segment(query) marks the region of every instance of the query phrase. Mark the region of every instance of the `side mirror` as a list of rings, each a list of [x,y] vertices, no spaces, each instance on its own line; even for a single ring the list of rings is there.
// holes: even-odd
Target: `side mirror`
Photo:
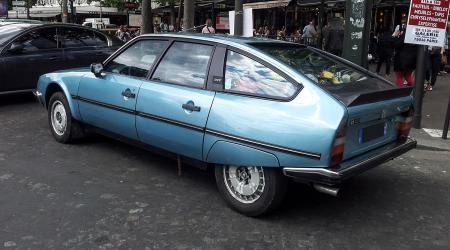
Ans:
[[[22,51],[24,48],[23,44],[19,43],[13,43],[8,50],[8,52],[14,53],[18,53],[22,52]]]
[[[93,63],[90,65],[90,69],[93,74],[97,77],[101,77],[101,73],[103,72],[103,64],[101,63]]]

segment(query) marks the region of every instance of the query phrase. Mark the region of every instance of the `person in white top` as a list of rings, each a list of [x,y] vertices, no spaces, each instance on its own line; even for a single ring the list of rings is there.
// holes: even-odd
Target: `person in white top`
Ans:
[[[207,18],[206,23],[203,29],[202,28],[202,33],[207,34],[213,34],[215,33],[215,29],[212,26],[212,20]]]

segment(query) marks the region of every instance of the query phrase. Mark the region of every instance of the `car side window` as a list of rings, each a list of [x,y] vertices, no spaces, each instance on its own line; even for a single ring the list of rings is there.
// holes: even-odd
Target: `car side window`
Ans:
[[[100,46],[104,46],[104,43],[99,36],[92,30],[79,28],[64,27],[59,29],[59,33],[62,40],[62,44],[64,48],[78,48],[85,47]]]
[[[133,44],[122,52],[105,66],[104,71],[118,74],[144,78],[147,76],[148,72],[158,56],[159,56],[167,45],[168,41],[158,40],[141,40]]]
[[[56,49],[57,45],[56,28],[42,28],[44,29],[39,29],[31,31],[15,40],[11,45],[9,49],[13,49],[19,53],[27,53],[34,52],[42,50],[51,49]]]
[[[182,85],[201,88],[204,86],[207,76],[207,70],[213,47],[209,45],[197,44],[185,42],[175,42],[169,49],[167,53],[166,53],[157,67],[152,77],[153,80]]]
[[[297,89],[295,85],[291,83],[274,71],[258,62],[248,57],[228,49],[225,70],[225,85],[224,87],[226,91],[245,93],[259,96],[281,98],[285,99],[290,97],[296,93]]]
[[[108,42],[106,36],[100,33],[96,32],[94,32],[94,42],[96,45],[94,46],[104,46],[104,47],[108,46]]]

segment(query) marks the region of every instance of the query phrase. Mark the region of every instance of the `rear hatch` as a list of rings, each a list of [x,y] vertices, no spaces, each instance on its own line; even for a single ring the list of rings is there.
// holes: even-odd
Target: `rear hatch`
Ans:
[[[381,146],[398,140],[399,134],[399,123],[403,121],[405,112],[409,110],[411,106],[412,99],[409,95],[407,96],[367,103],[361,105],[351,106],[347,107],[348,113],[348,118],[346,124],[344,152],[342,160],[346,160]]]
[[[347,120],[342,122],[341,128],[337,131],[335,141],[332,146],[330,166],[335,166],[343,161],[399,139],[399,130],[402,139],[409,132],[410,120],[409,113],[405,115],[412,105],[411,88],[399,88],[391,82],[381,78],[357,65],[342,59],[312,48],[294,44],[272,43],[254,43],[252,45],[307,77],[318,86],[342,103],[347,109]]]

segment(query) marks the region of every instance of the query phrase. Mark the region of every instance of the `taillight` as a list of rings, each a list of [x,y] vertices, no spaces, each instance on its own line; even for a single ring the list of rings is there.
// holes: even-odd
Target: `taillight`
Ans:
[[[402,113],[401,114],[398,118],[397,128],[398,132],[398,136],[397,138],[398,142],[404,142],[407,140],[410,130],[412,126],[413,116],[414,112],[412,107],[409,110]]]
[[[334,168],[338,166],[342,161],[344,152],[345,138],[346,130],[346,126],[343,126],[337,133],[334,142],[331,152],[331,156],[330,167]]]

